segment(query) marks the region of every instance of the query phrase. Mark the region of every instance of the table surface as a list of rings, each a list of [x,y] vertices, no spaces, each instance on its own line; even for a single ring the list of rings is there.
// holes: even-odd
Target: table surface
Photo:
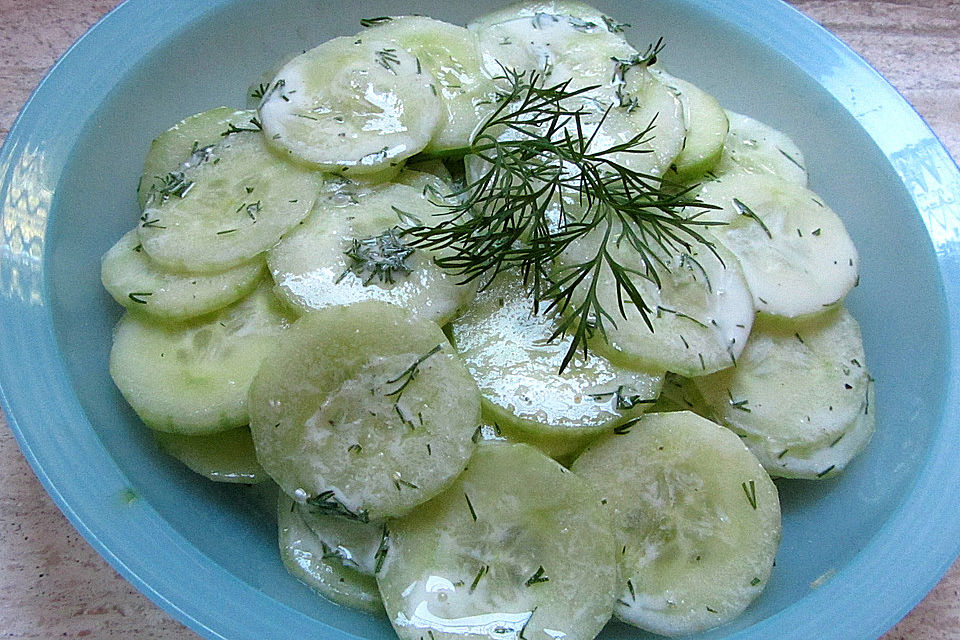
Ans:
[[[135,637],[168,640],[194,640],[197,636],[151,603],[122,578],[86,544],[51,501],[24,460],[0,410],[0,637],[21,639],[82,638],[117,640]],[[835,33],[874,66],[912,103],[942,140],[954,158],[960,158],[960,0],[792,0],[794,6]],[[0,0],[0,141],[6,135],[19,109],[48,68],[87,28],[115,5],[118,0]],[[956,563],[932,592],[911,613],[884,636],[882,640],[960,640],[960,562]]]

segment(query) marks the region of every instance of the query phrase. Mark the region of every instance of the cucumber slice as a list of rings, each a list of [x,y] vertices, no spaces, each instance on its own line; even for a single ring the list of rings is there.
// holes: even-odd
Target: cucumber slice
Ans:
[[[686,129],[683,148],[674,161],[674,168],[680,181],[694,180],[714,168],[718,163],[722,155],[729,128],[729,123],[726,113],[714,97],[691,83],[671,75],[658,68],[651,68],[650,72],[661,82],[673,91],[678,98],[682,107]]]
[[[707,216],[728,223],[713,229],[714,234],[738,258],[753,296],[755,306],[759,311],[792,318],[821,311],[826,307],[839,304],[858,281],[859,259],[857,251],[840,218],[812,191],[772,175],[737,173],[704,184],[699,194],[700,200],[721,206],[723,210],[707,212]]]
[[[335,603],[378,614],[383,609],[375,577],[368,573],[361,571],[351,563],[343,562],[343,547],[332,547],[310,526],[316,522],[316,516],[309,513],[309,508],[299,504],[281,492],[277,507],[279,549],[282,561],[291,574],[326,598]],[[381,538],[382,526],[354,524],[358,527],[375,528],[378,543]]]
[[[610,28],[596,9],[574,2],[521,2],[470,23],[468,27],[477,34],[484,69],[493,78],[503,77],[505,69],[542,74],[547,85],[570,81],[569,89],[608,84],[613,76],[615,65],[614,59],[628,59],[636,54],[635,49],[625,40],[620,32]]]
[[[439,123],[427,147],[426,151],[437,151],[467,146],[488,105],[492,103],[496,89],[493,83],[482,71],[478,41],[475,34],[462,27],[421,16],[403,16],[391,18],[361,33],[365,38],[390,42],[408,51],[435,79],[443,107],[441,111]]]
[[[222,431],[247,424],[247,389],[264,356],[275,349],[290,321],[267,285],[263,284],[249,296],[211,316],[180,324],[160,324],[138,314],[126,313],[115,327],[110,358],[110,373],[120,392],[146,425],[156,430],[189,435],[197,435]]]
[[[613,275],[606,265],[597,277],[594,291],[601,307],[612,311],[613,319],[604,321],[605,339],[597,339],[590,347],[616,365],[635,370],[665,370],[689,376],[706,374],[728,367],[736,362],[749,336],[754,314],[752,299],[736,258],[722,246],[708,247],[691,242],[689,251],[683,254],[659,256],[668,269],[656,264],[661,286],[637,276],[633,280],[650,310],[647,316],[649,327],[637,308],[623,303],[625,317],[616,312],[622,306]],[[573,246],[560,256],[559,269],[591,261],[600,247],[599,232]],[[623,267],[644,273],[645,267],[639,254],[627,242],[621,246],[611,242],[607,248],[613,258]],[[574,308],[583,302],[586,288],[581,286],[574,292],[571,303]]]
[[[475,638],[525,638],[529,640],[592,640],[609,619],[615,596],[616,570],[609,520],[589,485],[530,446],[486,441],[479,445],[467,469],[447,491],[399,520],[390,521],[385,558],[377,579],[389,618],[401,640]]]
[[[590,116],[583,118],[583,122],[590,125],[589,134],[594,136],[590,151],[604,150],[625,143],[645,131],[642,141],[633,152],[622,152],[611,154],[612,159],[634,171],[654,177],[662,177],[682,152],[686,133],[686,125],[682,103],[671,89],[654,77],[646,65],[620,61],[616,63],[616,82],[595,91],[592,96]]]
[[[250,423],[259,461],[282,489],[302,503],[355,519],[368,520],[400,515],[446,488],[464,467],[475,445],[471,438],[481,418],[478,388],[436,324],[415,318],[407,311],[386,303],[369,301],[317,310],[302,316],[272,355],[265,360],[250,389]]]
[[[139,228],[139,237],[144,249],[151,258],[168,270],[197,273],[222,271],[249,261],[275,244],[283,234],[307,215],[323,182],[323,176],[279,159],[267,148],[262,135],[255,132],[242,132],[229,135],[209,150],[206,160],[183,170],[178,188],[166,191],[166,199],[145,209]]]
[[[555,327],[554,318],[546,313],[533,314],[533,300],[527,296],[517,275],[503,274],[480,293],[475,303],[450,326],[453,341],[483,394],[485,419],[510,430],[519,431],[539,440],[551,442],[550,455],[567,455],[580,448],[603,431],[641,414],[658,395],[663,376],[654,372],[634,372],[612,365],[605,359],[591,353],[586,358],[576,357],[561,375],[558,371],[572,339],[565,336],[549,342]]]
[[[412,54],[395,44],[361,36],[332,39],[294,58],[279,71],[260,107],[260,113],[266,138],[285,154],[326,171],[358,174],[375,172],[397,164],[421,150],[429,143],[440,120],[441,101],[435,79]]]
[[[183,435],[156,431],[154,434],[162,450],[180,461],[193,471],[216,482],[256,484],[269,479],[256,457],[249,429],[245,426],[236,429],[205,435]]]
[[[867,369],[859,326],[852,316],[841,307],[801,322],[788,322],[760,315],[736,367],[694,380],[717,417],[738,433],[764,439],[775,456],[792,447],[808,448],[828,446],[849,429],[868,401],[870,375]]]
[[[869,381],[863,407],[847,430],[831,442],[818,444],[811,447],[793,447],[783,448],[776,440],[746,435],[740,436],[748,448],[754,453],[771,476],[813,480],[832,477],[843,471],[853,458],[863,451],[869,443],[874,432],[874,396],[873,383]]]
[[[166,272],[159,267],[144,253],[136,229],[124,235],[103,257],[101,264],[101,280],[105,288],[119,304],[129,309],[142,312],[157,318],[176,321],[188,319],[218,310],[250,293],[263,278],[266,270],[263,258],[258,258],[218,274],[203,274],[189,275]]]
[[[734,433],[690,412],[647,414],[627,433],[613,434],[588,447],[571,468],[595,486],[613,519],[621,580],[615,615],[626,622],[662,635],[677,636],[697,632],[725,623],[741,613],[762,590],[770,574],[781,535],[780,506],[776,487],[762,467]]]
[[[227,107],[220,107],[192,115],[172,127],[153,140],[144,162],[143,173],[137,189],[141,211],[149,205],[155,205],[167,195],[171,186],[175,187],[182,182],[178,174],[186,168],[200,164],[206,160],[212,148],[221,141],[224,133],[235,128],[252,128],[251,120],[256,117],[256,112],[251,110],[237,110]]]
[[[308,310],[372,299],[388,302],[407,308],[419,316],[443,324],[452,319],[476,294],[476,284],[461,285],[458,278],[433,263],[436,253],[412,248],[405,243],[401,230],[418,220],[431,225],[432,217],[447,211],[433,202],[450,190],[443,182],[428,174],[406,171],[398,178],[410,183],[373,186],[344,179],[331,184],[323,190],[310,217],[285,237],[268,253],[267,262],[276,284],[276,293],[295,308]]]
[[[793,140],[783,133],[767,125],[748,116],[727,110],[726,114],[729,122],[729,130],[721,159],[714,171],[717,176],[741,172],[767,174],[772,174],[805,187],[808,181],[807,172],[803,153]]]

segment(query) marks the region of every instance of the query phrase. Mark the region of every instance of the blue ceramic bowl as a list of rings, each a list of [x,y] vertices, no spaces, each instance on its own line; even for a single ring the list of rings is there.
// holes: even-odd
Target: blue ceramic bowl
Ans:
[[[145,594],[204,636],[229,639],[392,638],[388,621],[329,605],[286,574],[278,558],[272,514],[241,488],[204,482],[159,452],[109,380],[106,361],[118,310],[99,285],[99,256],[137,220],[135,192],[141,162],[153,137],[184,116],[222,104],[243,106],[247,88],[285,56],[336,35],[356,33],[360,17],[417,12],[460,23],[500,2],[264,0],[130,0],[101,21],[64,56],[36,91],[13,128],[0,154],[0,380],[4,408],[25,455],[58,505],[93,546]],[[869,365],[877,379],[877,434],[869,449],[840,478],[818,483],[780,482],[784,519],[783,543],[769,587],[741,618],[703,638],[873,639],[894,624],[932,587],[957,555],[960,544],[960,430],[957,350],[960,295],[960,172],[920,118],[869,66],[823,30],[776,0],[680,0],[644,2],[597,2],[607,12],[634,25],[631,38],[640,45],[665,36],[664,65],[714,93],[727,106],[768,122],[797,139],[809,162],[811,185],[841,214],[862,255],[862,279],[847,305],[862,324]],[[645,633],[611,622],[602,638],[643,638]]]

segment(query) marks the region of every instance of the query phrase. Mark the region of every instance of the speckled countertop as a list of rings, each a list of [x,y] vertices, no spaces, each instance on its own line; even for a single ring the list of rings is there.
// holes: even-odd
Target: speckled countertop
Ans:
[[[182,640],[198,637],[143,597],[90,548],[51,502],[21,455],[4,418],[0,412],[0,637],[23,639],[84,638],[115,640],[134,638]],[[885,75],[921,113],[955,158],[960,158],[960,0],[793,0],[796,7],[838,35]],[[51,64],[94,22],[118,3],[114,0],[0,0],[0,140],[4,137],[25,100]],[[915,609],[886,635],[883,640],[960,640],[960,561]]]

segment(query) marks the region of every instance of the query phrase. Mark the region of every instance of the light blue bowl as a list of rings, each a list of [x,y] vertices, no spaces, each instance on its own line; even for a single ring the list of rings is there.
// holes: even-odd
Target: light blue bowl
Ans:
[[[481,0],[464,9],[449,0],[336,2],[312,0],[130,0],[100,22],[65,55],[36,91],[13,128],[0,154],[0,328],[0,386],[9,421],[28,460],[54,499],[88,541],[130,581],[175,616],[210,639],[392,638],[388,621],[332,606],[287,575],[276,554],[273,516],[242,488],[205,483],[159,452],[108,379],[110,333],[119,311],[99,285],[99,256],[137,220],[135,192],[141,162],[152,138],[181,117],[222,104],[243,106],[247,88],[285,56],[331,37],[356,32],[360,17],[416,12],[460,23],[501,3]],[[663,34],[665,66],[712,91],[727,106],[765,120],[796,138],[809,161],[812,186],[841,214],[862,255],[862,283],[849,299],[849,308],[862,324],[869,364],[877,379],[877,434],[868,451],[838,479],[818,483],[780,482],[784,515],[783,543],[769,588],[741,618],[703,638],[853,639],[877,637],[899,619],[933,586],[960,551],[960,436],[957,344],[960,296],[960,173],[930,131],[898,94],[849,49],[784,4],[770,0],[681,0],[642,2],[599,2],[607,12],[633,24],[632,39],[641,46]],[[634,629],[611,622],[603,638],[646,638]]]

